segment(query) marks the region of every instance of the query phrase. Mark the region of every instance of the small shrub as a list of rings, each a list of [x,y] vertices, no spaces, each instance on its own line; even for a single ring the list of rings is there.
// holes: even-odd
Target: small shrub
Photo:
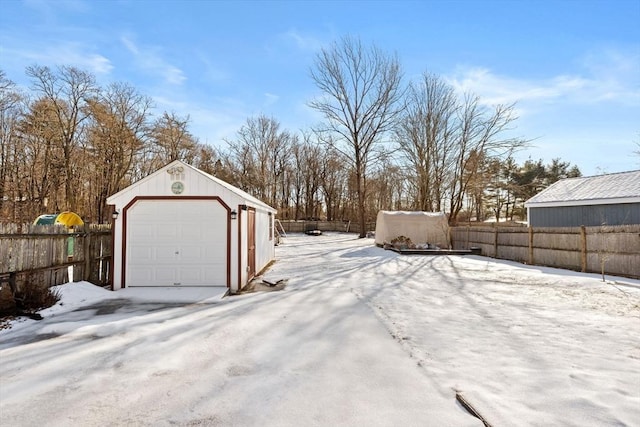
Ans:
[[[15,293],[15,298],[16,302],[20,309],[29,312],[33,312],[50,307],[57,303],[60,299],[60,295],[58,291],[47,287],[37,286],[25,284],[24,289]]]
[[[0,316],[6,313],[12,313],[15,309],[16,304],[14,298],[13,293],[9,285],[4,285],[0,284]]]

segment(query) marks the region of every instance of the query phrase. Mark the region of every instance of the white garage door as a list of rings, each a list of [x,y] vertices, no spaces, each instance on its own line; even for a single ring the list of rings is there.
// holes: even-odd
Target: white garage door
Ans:
[[[127,212],[126,269],[126,286],[227,286],[227,211],[217,200],[139,200]]]

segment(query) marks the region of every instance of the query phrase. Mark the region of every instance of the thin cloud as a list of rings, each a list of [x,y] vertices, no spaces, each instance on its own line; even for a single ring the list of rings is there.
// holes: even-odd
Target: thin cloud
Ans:
[[[123,35],[120,39],[122,43],[129,52],[136,56],[140,54],[139,50],[134,42],[127,37]]]
[[[157,108],[167,111],[177,111],[181,113],[187,110],[189,106],[188,103],[169,98],[165,96],[159,95],[153,95],[152,98]]]
[[[135,63],[147,73],[156,75],[163,79],[167,83],[173,85],[181,85],[187,78],[182,70],[166,61],[160,54],[160,48],[156,47],[144,46],[141,49],[130,36],[121,36],[120,40],[124,46],[134,57]]]
[[[640,105],[640,90],[637,74],[640,69],[639,55],[624,55],[611,51],[598,54],[592,53],[584,58],[583,73],[557,75],[542,80],[523,79],[497,74],[489,69],[480,67],[460,68],[447,79],[454,88],[461,92],[471,92],[479,95],[483,103],[492,105],[499,104],[538,102],[554,102],[558,100],[569,103],[592,104],[603,102],[611,102],[635,106]]]
[[[598,85],[600,89],[597,100],[610,100],[622,102],[626,105],[640,106],[640,51],[636,47],[628,50],[606,48],[594,50],[588,53],[582,58],[581,63],[590,73]]]
[[[480,96],[482,102],[489,105],[508,104],[516,102],[539,101],[548,101],[572,95],[593,86],[593,82],[577,76],[563,75],[539,81],[520,79],[494,74],[491,70],[484,68],[473,68],[464,70],[459,70],[448,80],[457,91],[474,93]]]
[[[230,77],[229,73],[222,68],[221,66],[211,59],[208,53],[198,50],[196,50],[194,54],[195,58],[199,60],[202,65],[202,75],[206,77],[206,79],[212,82],[217,83],[228,81]]]
[[[46,0],[23,0],[24,5],[43,16],[49,20],[54,20],[61,10],[64,11],[79,13],[84,13],[90,10],[89,4],[81,0],[61,0],[53,2]]]
[[[171,84],[178,85],[182,84],[186,79],[186,77],[181,69],[177,68],[177,67],[166,64],[164,70],[162,72],[166,81]]]
[[[269,93],[265,93],[264,95],[265,99],[264,105],[267,106],[273,105],[273,104],[277,103],[280,98],[278,95],[273,94]]]
[[[110,60],[103,56],[98,54],[89,55],[89,56],[86,60],[87,67],[91,70],[98,74],[109,74],[114,67],[113,66]]]
[[[246,112],[225,108],[223,105],[216,108],[211,108],[194,106],[191,110],[191,122],[190,127],[201,143],[219,147],[224,147],[224,141],[235,138],[239,129],[246,123],[247,116]]]
[[[636,80],[636,84],[640,82],[640,50],[636,47],[633,49],[626,50],[607,48],[589,51],[580,61],[582,65],[594,75],[604,79],[614,79],[622,77]]]
[[[97,53],[89,52],[87,47],[77,43],[71,43],[69,44],[59,44],[38,50],[27,49],[19,50],[5,50],[3,53],[14,59],[21,58],[23,63],[34,63],[39,65],[54,66],[64,65],[67,66],[73,66],[90,72],[97,75],[106,75],[110,73],[114,67],[109,59],[102,55]]]
[[[314,37],[301,34],[297,29],[291,29],[286,32],[282,34],[282,38],[288,41],[292,42],[301,50],[314,52],[320,50],[324,44],[322,41]]]
[[[185,101],[163,96],[154,96],[153,99],[158,111],[171,111],[183,118],[189,117],[189,131],[202,143],[218,146],[226,139],[233,138],[250,114],[247,108],[241,101],[231,98],[215,98],[207,105]]]

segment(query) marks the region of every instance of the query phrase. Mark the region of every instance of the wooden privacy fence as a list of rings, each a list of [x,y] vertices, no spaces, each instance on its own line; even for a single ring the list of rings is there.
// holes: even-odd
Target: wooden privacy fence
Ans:
[[[69,230],[63,226],[45,225],[24,225],[6,224],[0,226],[0,274],[5,282],[10,282],[18,291],[27,283],[35,286],[48,287],[69,282],[72,276],[73,281],[86,280],[98,285],[104,286],[110,283],[109,275],[111,258],[111,232],[110,225],[86,225]]]
[[[540,228],[495,226],[459,226],[450,228],[453,249],[481,248],[481,255],[529,264],[562,268],[580,271],[624,276],[640,279],[640,225],[563,228]],[[7,281],[12,280],[19,290],[26,281],[41,286],[54,286],[69,281],[69,267],[73,267],[73,281],[86,280],[101,286],[110,285],[111,239],[110,225],[87,225],[70,231],[60,226],[32,226],[0,225],[0,279]],[[359,233],[358,224],[341,221],[291,221],[281,220],[284,232],[303,232],[311,230],[348,232]],[[367,230],[375,230],[375,223],[367,223]]]
[[[497,226],[462,226],[450,228],[452,244],[455,249],[469,249],[473,247],[480,247],[483,255],[496,258],[516,261],[528,264],[562,268],[585,272],[602,273],[636,278],[640,278],[640,225],[629,225],[625,226],[608,226],[563,228],[549,227],[544,228]]]
[[[360,233],[360,225],[355,221],[322,221],[300,220],[280,220],[281,223],[285,232],[305,232],[310,230],[331,231],[347,232],[356,233]],[[365,225],[366,229],[365,232],[375,230],[375,222],[370,222]]]
[[[579,271],[623,276],[640,279],[640,225],[560,228],[551,227],[543,228],[535,228],[523,226],[484,225],[450,227],[451,242],[454,249],[468,249],[478,246],[484,256],[515,261],[527,264],[561,268]],[[322,231],[359,232],[359,226],[356,222],[330,221],[296,221],[280,220],[285,232],[304,232],[314,228]],[[366,223],[367,231],[375,229],[375,223]]]

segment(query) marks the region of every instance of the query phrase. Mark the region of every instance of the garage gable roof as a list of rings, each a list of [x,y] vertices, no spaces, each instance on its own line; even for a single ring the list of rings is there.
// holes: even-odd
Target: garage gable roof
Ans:
[[[558,181],[525,202],[525,207],[542,207],[611,204],[626,203],[640,203],[640,170],[625,172],[586,177],[568,178]]]
[[[218,178],[192,166],[180,160],[176,160],[168,164],[149,175],[134,183],[120,191],[108,197],[107,204],[114,204],[128,193],[133,192],[135,188],[160,176],[167,173],[166,171],[177,166],[181,166],[192,171],[203,178],[213,182],[234,194],[245,201],[245,203],[254,207],[259,207],[271,212],[275,213],[276,209],[268,205],[255,197],[240,189]]]
[[[211,180],[215,182],[219,185],[238,195],[240,197],[254,204],[270,211],[276,212],[276,209],[268,205],[255,197],[244,191],[216,177],[183,162],[179,163],[183,165],[192,169],[198,173]]]

